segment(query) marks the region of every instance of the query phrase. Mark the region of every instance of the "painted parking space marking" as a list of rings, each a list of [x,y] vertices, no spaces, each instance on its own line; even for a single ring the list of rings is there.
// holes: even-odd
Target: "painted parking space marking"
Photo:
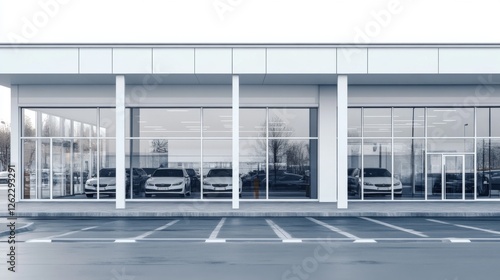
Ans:
[[[224,243],[225,241],[225,239],[218,239],[217,237],[224,224],[226,220],[225,216],[224,218],[221,219],[215,228],[212,232],[208,239],[205,240],[206,243]]]
[[[134,243],[137,241],[134,239],[117,239],[113,241],[116,243]]]
[[[361,219],[372,222],[378,224],[394,229],[398,230],[414,235],[421,237],[429,237],[429,236],[417,231],[410,229],[408,229],[394,225],[384,222],[370,218],[364,217],[358,217]]]
[[[87,231],[99,227],[97,226],[91,226],[93,227],[88,227],[78,230],[67,232],[62,234],[54,235],[48,237],[36,239],[27,240],[26,242],[44,242],[40,240],[52,240],[53,239],[62,237],[76,233],[81,232]],[[47,242],[49,241],[45,241]]]
[[[444,224],[451,225],[458,227],[474,230],[479,231],[485,232],[497,235],[500,235],[500,232],[498,231],[491,230],[477,227],[470,226],[458,224],[455,224],[438,220],[432,219],[427,219],[427,220],[432,222]]]
[[[25,241],[27,243],[50,243],[53,241],[50,239],[33,239]]]
[[[143,239],[148,236],[158,231],[161,231],[173,225],[179,221],[180,220],[175,220],[168,223],[153,230],[140,235],[131,239]]]
[[[449,240],[448,238],[449,242],[454,243],[471,243],[471,240],[470,239],[458,238],[449,238]]]
[[[266,219],[266,221],[271,228],[275,233],[282,241],[284,243],[301,243],[302,241],[301,239],[297,239],[292,237],[290,234],[280,227],[270,219]]]
[[[311,217],[307,217],[305,218],[330,230],[337,233],[347,237],[355,240],[362,239],[357,236],[342,230],[338,228],[321,221],[318,220]]]

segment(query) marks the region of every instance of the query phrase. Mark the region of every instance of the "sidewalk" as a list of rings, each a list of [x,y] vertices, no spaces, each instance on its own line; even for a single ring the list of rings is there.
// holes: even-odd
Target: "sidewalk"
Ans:
[[[450,217],[457,216],[481,216],[490,217],[495,216],[500,217],[500,201],[439,202],[349,202],[349,209],[337,209],[336,203],[303,202],[240,202],[240,209],[233,210],[231,202],[220,202],[206,201],[184,202],[155,201],[141,202],[126,202],[126,209],[116,210],[114,202],[27,202],[16,202],[16,217],[153,217],[171,217],[175,216],[194,217],[218,217],[227,216],[256,217],[267,216],[271,217],[282,216],[294,217],[311,216],[337,216],[341,217],[352,216],[384,216],[399,217],[422,216]],[[1,207],[0,212],[0,217],[7,217],[6,207]]]

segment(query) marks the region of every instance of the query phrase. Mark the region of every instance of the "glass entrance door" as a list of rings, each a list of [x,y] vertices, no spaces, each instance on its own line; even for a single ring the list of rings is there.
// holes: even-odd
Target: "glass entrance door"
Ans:
[[[442,199],[465,199],[465,168],[464,155],[443,155],[442,165],[441,187]]]

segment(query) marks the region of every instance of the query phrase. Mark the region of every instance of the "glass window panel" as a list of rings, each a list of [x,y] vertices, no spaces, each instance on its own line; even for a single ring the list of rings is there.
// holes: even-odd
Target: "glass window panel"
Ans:
[[[424,139],[406,139],[402,140],[394,140],[394,177],[400,180],[402,185],[402,191],[401,195],[396,193],[395,197],[399,199],[425,199],[425,184],[424,179],[425,175],[424,170]]]
[[[361,131],[361,108],[349,108],[348,111],[348,137],[360,137],[362,136]]]
[[[42,140],[22,140],[23,155],[22,159],[23,161],[22,167],[23,165],[23,199],[38,199],[37,194],[41,189],[41,180],[37,179],[41,176],[41,171],[38,167],[37,162],[37,152],[39,151],[40,141]]]
[[[428,137],[470,137],[474,136],[474,108],[427,108],[427,119]]]
[[[316,136],[312,133],[316,130],[311,131],[311,121],[312,121],[310,109],[293,109],[285,108],[279,109],[273,108],[275,109],[269,109],[269,128],[268,137],[314,137]]]
[[[477,136],[480,137],[487,137],[491,136],[490,125],[491,127],[490,116],[490,108],[477,108],[476,110],[477,124]]]
[[[131,137],[199,137],[201,129],[200,126],[200,109],[178,108],[179,109],[167,108],[131,108],[131,116],[129,119],[131,122]]]
[[[116,110],[113,108],[101,108],[100,110],[99,131],[99,136],[102,137],[115,137],[116,135]]]
[[[500,139],[477,139],[477,194],[478,198],[494,198],[498,199],[500,195]]]
[[[240,140],[240,172],[242,175],[242,183],[243,187],[242,192],[242,198],[266,199],[266,186],[265,182],[266,174],[266,139],[252,139],[250,140]]]
[[[394,184],[394,194],[400,194],[402,190],[402,185],[398,179],[393,180],[392,173],[392,156],[391,141],[384,139],[365,139],[363,143],[363,159],[362,182],[362,190],[364,199],[391,199],[392,184]]]
[[[266,137],[266,109],[251,109],[241,108],[240,111],[240,137]]]
[[[71,155],[73,148],[73,140],[69,139],[52,139],[52,164],[51,162],[52,170],[52,198],[66,198],[71,195]]]
[[[474,152],[474,139],[460,139],[432,138],[428,138],[427,142],[428,152],[436,152],[451,153],[470,152]]]
[[[200,140],[183,140],[161,139],[155,139],[151,140],[132,140],[129,149],[127,149],[127,156],[135,174],[128,187],[132,190],[133,198],[158,198],[162,199],[169,198],[200,198],[200,185],[199,176],[201,156],[201,144]],[[171,170],[183,172],[182,168],[190,178],[160,178],[159,174],[155,175],[156,170],[164,170],[164,172]]]
[[[361,178],[360,173],[362,165],[361,150],[361,140],[354,140],[350,139],[352,140],[348,140],[348,191],[349,199],[361,199]]]
[[[232,109],[223,109],[220,108],[216,109],[203,109],[203,137],[231,137],[232,133]]]
[[[364,137],[391,137],[391,108],[364,108],[363,114],[363,133]]]
[[[103,174],[111,174],[107,171],[113,171],[110,173],[116,174],[116,157],[115,153],[116,149],[116,140],[106,139],[108,140],[100,140],[100,145],[99,164],[98,181],[99,187],[97,191],[99,199],[103,199],[114,198],[116,194],[116,180],[114,176],[103,176]]]
[[[269,139],[269,180],[268,184],[269,192],[269,198],[305,198],[316,197],[317,193],[317,165],[317,140],[299,140],[277,139]]]
[[[204,198],[218,198],[231,199],[233,186],[232,185],[232,143],[228,140],[203,140],[203,170],[202,189]],[[241,189],[241,181],[239,188]]]
[[[394,108],[393,115],[394,137],[424,137],[425,120],[424,115],[424,108]]]
[[[37,118],[37,112],[33,110],[29,109],[23,109],[22,112],[22,121],[23,125],[22,136],[25,137],[34,137],[36,136],[36,132],[37,124],[36,126]]]

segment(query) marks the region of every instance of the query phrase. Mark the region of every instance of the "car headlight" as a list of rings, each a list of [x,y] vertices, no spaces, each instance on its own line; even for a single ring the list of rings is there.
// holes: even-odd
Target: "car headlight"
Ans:
[[[365,182],[362,184],[366,185],[370,185],[369,186],[373,185],[373,184],[369,182]]]
[[[180,181],[182,182],[173,183],[172,186],[178,186],[182,184],[184,182]]]
[[[203,185],[211,185],[209,182],[205,181],[204,180]]]
[[[401,182],[398,182],[394,183],[394,186],[398,186],[401,185]]]
[[[89,182],[87,182],[86,184],[87,186],[91,186],[93,185]]]

